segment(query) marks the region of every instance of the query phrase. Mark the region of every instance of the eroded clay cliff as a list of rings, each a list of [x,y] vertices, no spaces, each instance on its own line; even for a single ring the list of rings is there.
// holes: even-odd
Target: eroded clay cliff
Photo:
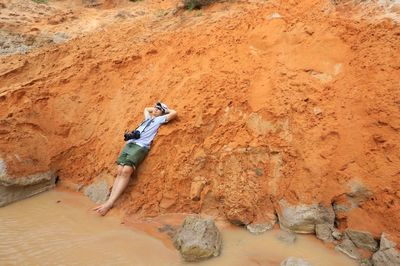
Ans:
[[[8,13],[11,8],[23,8],[23,1],[3,1],[2,33],[11,44],[3,48],[0,70],[0,171],[3,180],[13,180],[17,183],[34,174],[56,171],[60,180],[70,184],[87,185],[98,179],[112,180],[115,168],[114,162],[123,144],[123,131],[134,128],[141,120],[143,108],[161,99],[179,112],[179,119],[161,128],[148,157],[139,169],[127,191],[116,205],[128,215],[141,217],[170,212],[193,212],[225,217],[235,223],[247,224],[268,221],[285,206],[312,205],[335,209],[337,225],[343,229],[348,227],[371,232],[377,236],[384,230],[400,241],[400,180],[400,87],[400,28],[396,6],[371,2],[309,0],[305,1],[262,1],[217,3],[201,11],[188,12],[176,8],[177,2],[137,2],[111,1],[92,7],[58,1],[44,5],[34,4],[34,11],[23,13],[26,19],[16,18]],[[19,42],[24,43],[25,55],[11,49]],[[21,5],[12,7],[11,2]]]

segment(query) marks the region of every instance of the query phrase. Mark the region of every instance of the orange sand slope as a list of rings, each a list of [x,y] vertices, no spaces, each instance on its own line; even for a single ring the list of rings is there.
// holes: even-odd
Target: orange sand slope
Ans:
[[[275,212],[279,200],[284,199],[292,204],[322,203],[329,206],[361,191],[360,206],[343,217],[346,226],[379,234],[383,231],[392,234],[400,242],[400,146],[400,39],[399,14],[371,2],[353,5],[343,1],[308,0],[304,1],[272,1],[218,3],[200,11],[184,11],[176,8],[178,3],[169,1],[152,2],[106,1],[101,5],[89,7],[70,1],[51,1],[47,6],[33,3],[33,11],[19,12],[20,18],[9,14],[11,2],[20,3],[13,8],[22,10],[26,1],[3,1],[3,14],[0,20],[3,31],[30,39],[31,51],[25,54],[3,55],[0,59],[0,156],[9,176],[17,178],[49,170],[57,170],[60,180],[86,185],[99,178],[113,179],[115,168],[114,162],[123,144],[123,130],[134,128],[141,120],[143,108],[161,99],[178,111],[179,119],[161,128],[148,157],[140,168],[131,185],[116,206],[130,215],[141,217],[170,212],[195,212],[213,215],[247,223],[264,220]],[[190,189],[201,182],[199,201],[190,200]]]

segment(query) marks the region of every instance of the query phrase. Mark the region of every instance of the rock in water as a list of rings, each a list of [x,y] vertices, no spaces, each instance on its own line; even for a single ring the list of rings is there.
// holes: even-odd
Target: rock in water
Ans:
[[[308,261],[298,258],[290,257],[281,262],[280,266],[312,266]]]
[[[198,216],[188,216],[184,221],[183,225],[178,231],[174,238],[174,243],[175,247],[179,250],[184,260],[189,261],[197,261],[216,256],[220,254],[222,239],[219,231],[212,219],[204,219]]]
[[[273,228],[277,221],[277,218],[275,214],[268,214],[262,221],[256,222],[251,223],[246,226],[247,230],[253,234],[261,234],[269,230],[273,229]]]
[[[272,229],[274,225],[274,223],[263,223],[259,224],[250,224],[246,226],[247,230],[253,234],[261,234],[267,231]]]

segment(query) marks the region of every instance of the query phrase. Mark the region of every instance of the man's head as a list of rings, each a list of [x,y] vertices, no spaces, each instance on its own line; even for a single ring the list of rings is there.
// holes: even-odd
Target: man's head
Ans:
[[[154,114],[155,116],[159,116],[164,115],[169,113],[169,109],[168,108],[166,104],[165,106],[165,104],[161,102],[157,102],[154,107]]]

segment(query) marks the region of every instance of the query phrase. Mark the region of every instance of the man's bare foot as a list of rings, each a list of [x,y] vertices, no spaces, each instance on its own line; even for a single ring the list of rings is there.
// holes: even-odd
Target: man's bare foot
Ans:
[[[92,209],[92,210],[97,212],[98,213],[103,216],[107,214],[108,211],[112,208],[112,204],[105,203],[100,205]]]

